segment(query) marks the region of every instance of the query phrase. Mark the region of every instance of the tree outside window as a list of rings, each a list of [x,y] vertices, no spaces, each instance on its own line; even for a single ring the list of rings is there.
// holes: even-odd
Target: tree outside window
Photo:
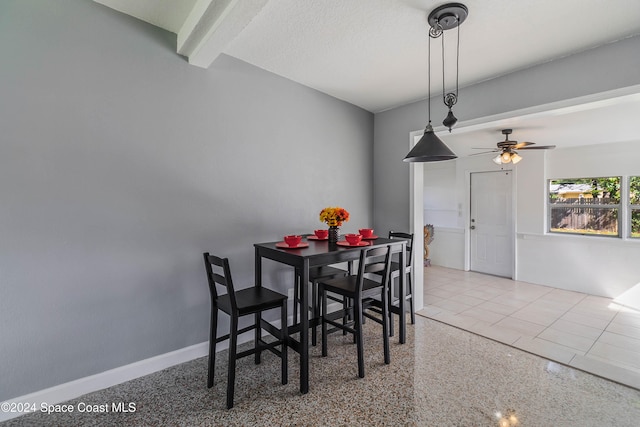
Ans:
[[[620,198],[620,189],[621,177],[597,177],[593,178],[560,179],[549,181],[549,232],[609,236],[620,237],[619,214],[621,205]],[[636,214],[640,220],[640,207]]]

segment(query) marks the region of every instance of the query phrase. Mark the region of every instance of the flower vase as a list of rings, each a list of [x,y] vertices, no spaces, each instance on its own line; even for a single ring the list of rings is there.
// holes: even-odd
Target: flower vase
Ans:
[[[339,228],[336,226],[329,226],[328,235],[328,242],[334,244],[338,242]]]

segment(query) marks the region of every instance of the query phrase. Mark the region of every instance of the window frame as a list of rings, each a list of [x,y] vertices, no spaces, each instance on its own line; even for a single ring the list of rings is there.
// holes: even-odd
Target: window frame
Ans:
[[[640,229],[637,236],[633,236],[633,223],[632,225],[634,211],[640,211],[640,196],[638,199],[636,204],[632,204],[631,195],[631,184],[634,177],[640,181],[640,175],[633,175],[628,177],[627,182],[625,186],[626,190],[627,204],[627,222],[628,230],[627,237],[630,239],[640,239]]]

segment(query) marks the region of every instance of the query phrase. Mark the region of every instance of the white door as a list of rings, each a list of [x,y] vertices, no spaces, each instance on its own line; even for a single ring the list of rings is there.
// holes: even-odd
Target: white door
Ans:
[[[474,271],[511,278],[513,277],[513,250],[512,189],[512,171],[500,171],[498,172],[471,173],[471,198],[470,233],[470,268]]]

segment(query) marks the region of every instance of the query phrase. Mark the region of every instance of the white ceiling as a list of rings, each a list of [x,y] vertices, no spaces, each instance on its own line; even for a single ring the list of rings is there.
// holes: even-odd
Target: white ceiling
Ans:
[[[221,52],[374,112],[378,112],[424,98],[427,94],[427,14],[447,1],[418,0],[94,0],[103,4],[178,34],[178,51],[189,58],[189,62],[207,68]],[[460,86],[465,86],[631,36],[640,34],[640,0],[464,0],[470,14],[460,28]],[[569,120],[577,122],[575,133],[597,123],[607,123],[606,130],[616,129],[602,114],[613,113],[612,120],[622,121],[620,133],[626,135],[633,120],[619,120],[630,111],[638,117],[640,101],[627,102],[623,112],[610,106],[596,114],[593,107],[556,121],[565,128]],[[537,133],[536,129],[549,129],[554,120],[547,117],[536,122],[511,124],[515,129],[513,139],[533,141],[537,143],[563,145]],[[499,129],[482,129],[477,137],[479,146],[502,139]],[[432,45],[432,70],[441,70],[439,42]],[[432,95],[442,91],[441,71],[432,73]],[[463,131],[453,130],[468,142],[471,132],[480,132],[476,126]],[[445,42],[455,41],[455,30],[445,31]],[[584,137],[559,138],[559,131],[554,139],[580,141]],[[455,134],[446,136],[455,147]],[[580,114],[590,114],[598,118],[581,118]]]

